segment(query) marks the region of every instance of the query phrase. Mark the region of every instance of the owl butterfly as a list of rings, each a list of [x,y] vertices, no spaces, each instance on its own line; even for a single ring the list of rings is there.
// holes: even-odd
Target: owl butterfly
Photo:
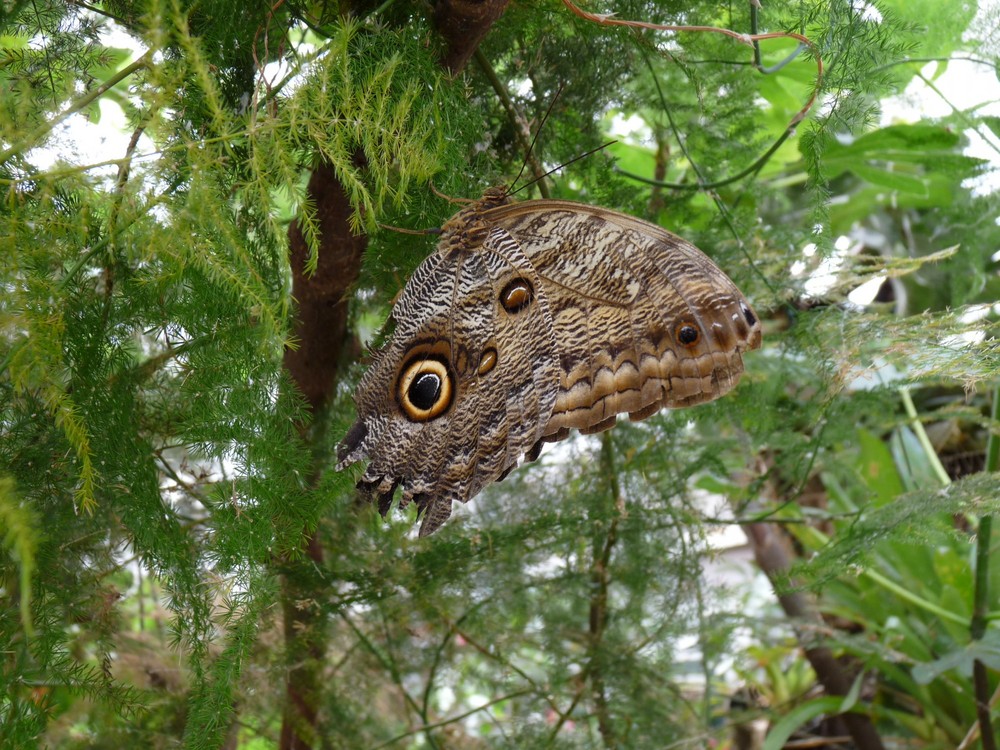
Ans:
[[[401,508],[414,500],[423,519],[419,535],[431,534],[449,518],[454,500],[465,502],[512,470],[523,456],[534,461],[544,442],[564,440],[572,427],[589,434],[611,428],[621,412],[639,421],[664,408],[685,407],[716,399],[735,387],[743,370],[742,354],[761,345],[761,325],[751,306],[730,279],[694,245],[656,225],[611,210],[563,200],[508,201],[507,190],[496,187],[454,215],[443,227],[437,250],[418,267],[393,308],[391,339],[374,357],[355,394],[359,416],[338,448],[339,469],[366,458],[370,461],[357,487],[377,497],[381,514],[387,514],[396,488],[402,486]]]

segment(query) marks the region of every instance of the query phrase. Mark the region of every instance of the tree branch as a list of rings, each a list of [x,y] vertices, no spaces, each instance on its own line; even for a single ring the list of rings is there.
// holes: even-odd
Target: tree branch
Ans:
[[[438,0],[434,9],[433,19],[436,29],[446,43],[446,49],[440,61],[442,66],[453,76],[462,70],[494,23],[501,17],[510,0]]]
[[[793,557],[787,539],[769,524],[757,523],[743,526],[753,548],[756,562],[774,586],[777,580],[786,574],[791,567]],[[847,696],[854,678],[835,657],[829,648],[823,646],[807,645],[803,644],[804,652],[826,693],[832,696]],[[800,591],[778,594],[779,603],[787,616],[795,622],[824,627],[824,623],[810,596]],[[856,713],[847,713],[838,717],[860,750],[884,750],[884,745],[868,716]],[[804,641],[804,636],[798,635],[800,642]]]

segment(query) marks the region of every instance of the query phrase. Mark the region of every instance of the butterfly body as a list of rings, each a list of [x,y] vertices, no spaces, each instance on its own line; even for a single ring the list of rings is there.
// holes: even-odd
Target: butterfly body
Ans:
[[[414,500],[424,515],[420,535],[431,533],[449,517],[453,500],[468,501],[488,484],[505,476],[524,456],[535,459],[543,442],[562,439],[574,428],[593,433],[611,427],[622,412],[640,420],[662,409],[689,406],[719,397],[735,386],[743,369],[742,354],[761,345],[760,323],[747,301],[725,274],[693,245],[659,227],[617,212],[568,201],[544,200],[509,203],[503,190],[494,188],[445,223],[437,250],[417,268],[393,309],[394,332],[363,377],[355,396],[359,417],[338,449],[339,467],[368,457],[369,464],[358,486],[377,494],[381,512],[387,511],[396,487],[402,485],[402,506]]]

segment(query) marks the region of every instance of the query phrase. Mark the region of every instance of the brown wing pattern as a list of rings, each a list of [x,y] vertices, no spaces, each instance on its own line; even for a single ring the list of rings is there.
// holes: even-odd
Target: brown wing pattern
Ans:
[[[442,249],[418,267],[392,312],[397,326],[389,342],[376,356],[357,389],[358,419],[338,449],[341,466],[366,458],[370,461],[358,486],[378,496],[381,511],[387,511],[397,485],[402,488],[401,507],[415,500],[423,516],[420,535],[431,533],[449,517],[453,500],[466,501],[515,466],[526,451],[539,442],[555,401],[559,381],[552,324],[540,279],[509,233],[499,229],[486,235],[479,247]],[[408,369],[439,366],[441,377],[451,389],[450,401],[439,415],[428,419],[409,408],[403,386]],[[522,308],[509,313],[499,301],[506,288],[518,283],[531,288],[530,299]]]
[[[629,413],[632,419],[642,419],[663,408],[691,406],[717,398],[735,387],[743,370],[742,354],[761,345],[761,329],[757,316],[738,289],[714,263],[690,243],[662,228],[620,213],[565,201],[535,201],[498,207],[487,212],[485,217],[510,231],[544,282],[553,317],[561,368],[560,391],[546,435],[556,437],[573,427],[589,433],[613,426],[617,414]]]
[[[359,417],[338,448],[339,468],[366,458],[370,461],[357,486],[374,494],[384,515],[398,486],[402,488],[401,507],[414,500],[423,515],[420,535],[430,534],[448,519],[454,499],[465,502],[512,469],[524,455],[534,459],[542,442],[563,439],[572,427],[590,433],[611,427],[621,412],[640,420],[663,408],[689,406],[717,398],[735,386],[743,370],[742,353],[761,345],[761,326],[747,301],[720,269],[690,243],[654,225],[612,211],[564,201],[533,201],[508,205],[503,194],[493,191],[461,211],[446,224],[437,251],[416,269],[392,312],[396,328],[385,347],[376,353],[355,394]]]

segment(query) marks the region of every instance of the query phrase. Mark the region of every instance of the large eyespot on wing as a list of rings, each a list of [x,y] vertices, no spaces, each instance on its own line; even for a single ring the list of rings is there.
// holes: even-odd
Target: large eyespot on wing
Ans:
[[[490,303],[491,292],[488,273],[480,253],[466,253],[457,257],[455,267],[456,282],[453,300],[442,326],[442,334],[449,344],[449,356],[441,362],[453,378],[453,405],[446,407],[447,392],[436,393],[439,408],[444,409],[441,415],[422,425],[418,439],[420,450],[409,458],[403,483],[402,507],[415,500],[421,517],[420,536],[431,534],[450,517],[454,500],[465,502],[475,494],[472,490],[478,475],[490,471],[489,461],[484,459],[479,439],[483,420],[487,418],[491,397],[484,387],[479,371],[484,368],[483,358],[494,335],[495,315]],[[437,368],[425,365],[414,371],[425,376]],[[433,381],[427,388],[427,403],[431,400]],[[487,356],[484,371],[492,369]]]
[[[421,534],[430,533],[448,517],[453,499],[466,501],[515,466],[519,458],[541,439],[555,396],[558,373],[545,299],[532,267],[508,232],[491,232],[475,210],[459,212],[464,217],[439,244],[437,252],[418,267],[394,307],[395,330],[385,347],[375,356],[356,393],[359,417],[338,450],[341,466],[366,458],[370,459],[359,485],[379,496],[380,509],[385,509],[397,484],[402,491],[401,506],[416,500],[423,516]]]
[[[408,355],[413,346],[444,340],[451,307],[442,303],[439,294],[449,301],[454,296],[456,280],[455,267],[439,254],[433,254],[419,265],[396,302],[392,314],[394,325],[391,335],[382,348],[372,353],[372,362],[356,389],[354,397],[357,408],[357,419],[338,448],[339,469],[357,461],[370,460],[358,484],[359,488],[382,496],[404,481],[413,455],[421,450],[419,434],[422,423],[405,417],[398,401],[400,367],[409,362]],[[422,379],[411,390],[419,405],[429,389],[429,383]],[[447,357],[450,349],[446,341],[444,347],[427,346],[427,353]],[[411,372],[413,376],[420,374],[418,369]]]
[[[414,347],[408,354],[396,380],[395,397],[401,412],[405,417],[414,422],[426,422],[441,416],[454,404],[457,387],[455,373],[447,356],[433,352],[433,348],[421,347]]]
[[[451,448],[451,459],[436,472],[436,481],[422,492],[426,510],[420,533],[426,536],[447,519],[453,500],[468,501],[487,485],[502,478],[540,438],[554,402],[558,376],[551,325],[546,299],[533,269],[508,233],[491,233],[474,256],[466,259],[470,287],[452,322],[456,346],[464,347],[466,366],[459,369],[460,393],[453,419],[462,423],[454,429],[463,439]],[[475,300],[474,308],[465,306]]]
[[[381,507],[387,507],[394,486],[401,488],[401,507],[416,500],[423,519],[420,534],[429,534],[448,518],[454,500],[465,502],[512,467],[538,437],[550,410],[555,379],[551,364],[550,323],[544,319],[545,303],[530,265],[514,245],[495,248],[484,247],[468,252],[448,251],[446,261],[437,260],[433,273],[415,273],[393,310],[396,326],[393,336],[376,358],[358,390],[359,425],[350,430],[340,449],[341,459],[371,458],[360,484],[379,497]],[[548,367],[539,364],[543,350],[548,350]]]

